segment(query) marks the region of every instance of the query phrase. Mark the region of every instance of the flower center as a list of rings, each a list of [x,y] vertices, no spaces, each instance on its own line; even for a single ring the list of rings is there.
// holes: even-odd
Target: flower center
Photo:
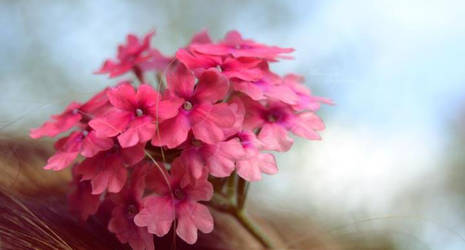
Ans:
[[[89,133],[87,130],[83,130],[82,133],[82,134],[85,138]]]
[[[72,114],[74,115],[78,114],[79,110],[80,109],[75,108],[77,109],[72,110]]]
[[[127,212],[130,217],[134,216],[138,213],[138,209],[134,204],[130,204],[127,208]]]
[[[272,114],[269,114],[267,117],[268,122],[269,122],[273,123],[277,121],[277,119],[278,119],[276,115]]]
[[[185,102],[184,102],[183,106],[182,106],[184,110],[188,110],[187,111],[191,110],[193,106],[191,102],[187,101]]]
[[[138,108],[136,110],[136,115],[139,117],[143,115],[144,115],[144,113],[142,109]]]
[[[193,146],[198,147],[202,145],[202,142],[199,140],[193,139],[191,143],[192,143]]]
[[[184,199],[186,195],[183,191],[184,190],[182,190],[178,188],[177,187],[174,191],[174,197],[178,200],[182,200]]]

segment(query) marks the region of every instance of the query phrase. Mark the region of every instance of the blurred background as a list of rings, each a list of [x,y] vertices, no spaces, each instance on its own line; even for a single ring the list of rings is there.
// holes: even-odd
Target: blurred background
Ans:
[[[104,76],[92,74],[106,58],[114,57],[117,44],[122,43],[128,33],[142,35],[154,28],[158,32],[152,44],[166,54],[171,54],[189,42],[191,35],[206,27],[214,39],[220,39],[228,30],[237,29],[246,37],[263,43],[295,48],[295,60],[282,61],[271,66],[279,73],[294,72],[303,75],[315,94],[333,99],[337,105],[322,107],[319,113],[328,127],[322,134],[323,140],[308,142],[298,138],[291,152],[278,155],[280,173],[252,185],[250,202],[283,218],[299,218],[298,230],[288,242],[289,246],[308,240],[316,231],[328,241],[338,242],[342,249],[465,249],[465,71],[463,61],[465,57],[465,2],[458,0],[417,0],[263,1],[47,1],[4,1],[0,1],[0,134],[1,138],[26,137],[30,128],[38,126],[52,114],[60,112],[70,100],[84,101],[97,91],[115,82]]]

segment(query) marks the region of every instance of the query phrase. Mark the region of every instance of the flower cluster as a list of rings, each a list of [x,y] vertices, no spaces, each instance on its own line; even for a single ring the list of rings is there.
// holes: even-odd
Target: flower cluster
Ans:
[[[115,86],[106,88],[84,103],[71,102],[62,114],[54,115],[41,127],[31,130],[30,137],[37,138],[47,136],[52,137],[71,131],[55,143],[56,152],[48,161],[44,168],[58,171],[72,165],[73,191],[69,196],[70,207],[84,220],[96,212],[103,203],[111,207],[111,217],[108,223],[108,230],[114,233],[122,243],[128,243],[134,249],[154,249],[153,235],[161,237],[167,234],[172,228],[181,239],[190,244],[196,243],[198,230],[209,234],[213,229],[213,219],[207,206],[215,190],[211,181],[237,175],[244,180],[251,182],[260,180],[263,174],[274,174],[278,172],[274,156],[269,151],[287,152],[294,142],[289,133],[311,140],[320,139],[318,132],[324,128],[324,124],[315,113],[322,103],[331,104],[330,99],[314,96],[304,84],[301,76],[290,74],[281,77],[270,69],[270,64],[281,59],[289,59],[293,49],[266,45],[244,38],[236,31],[230,31],[220,42],[213,42],[204,30],[195,35],[187,46],[178,50],[172,58],[165,56],[149,45],[153,32],[140,39],[133,35],[128,35],[126,44],[118,47],[117,59],[106,61],[96,73],[109,74],[110,78],[133,72],[135,78],[127,78]],[[146,79],[151,75],[158,80],[155,84]]]

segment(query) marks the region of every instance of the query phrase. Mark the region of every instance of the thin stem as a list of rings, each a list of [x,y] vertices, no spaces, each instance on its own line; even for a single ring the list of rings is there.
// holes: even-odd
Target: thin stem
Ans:
[[[226,195],[228,199],[234,200],[237,195],[237,181],[238,177],[236,173],[234,172],[228,177],[227,182],[227,186]]]
[[[237,190],[237,206],[239,210],[243,210],[245,205],[245,203],[247,196],[249,184],[247,181],[241,178],[238,179]]]
[[[266,234],[264,234],[260,228],[253,222],[250,219],[246,214],[244,210],[240,210],[242,211],[237,211],[234,215],[235,217],[247,231],[253,235],[264,247],[269,249],[273,248],[273,244]]]
[[[206,204],[217,210],[231,215],[257,240],[266,248],[273,248],[272,242],[267,235],[263,233],[259,226],[254,223],[247,215],[244,207],[247,195],[249,183],[242,178],[238,178],[234,172],[227,180],[227,186],[226,195],[219,193],[215,192],[211,200]]]

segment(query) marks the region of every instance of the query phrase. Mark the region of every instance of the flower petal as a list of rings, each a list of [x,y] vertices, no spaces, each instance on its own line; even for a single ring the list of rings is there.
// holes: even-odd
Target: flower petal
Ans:
[[[321,138],[316,131],[322,130],[325,128],[324,124],[320,118],[315,114],[311,112],[304,112],[306,113],[301,113],[295,117],[290,122],[290,130],[295,134],[310,140],[320,140]]]
[[[118,85],[118,86],[111,88],[107,91],[107,96],[111,104],[117,108],[128,111],[132,111],[137,104],[136,93],[133,86],[128,82],[123,82]]]
[[[176,232],[179,237],[189,244],[194,244],[197,240],[197,229],[205,233],[210,233],[213,229],[213,218],[210,213],[207,207],[201,204],[192,202],[185,202],[178,205],[176,213],[177,213],[178,221]]]
[[[190,123],[187,117],[183,114],[178,114],[176,117],[166,120],[159,125],[158,129],[155,133],[152,140],[152,145],[157,146],[165,146],[165,145],[169,148],[173,148],[178,146],[186,140],[189,131],[191,127]]]
[[[288,151],[291,147],[293,143],[293,139],[289,137],[287,132],[284,128],[279,125],[275,124],[265,124],[261,129],[258,137],[263,143],[265,149],[269,150],[273,150],[277,151],[282,152]]]
[[[113,109],[108,112],[103,117],[94,119],[89,122],[89,126],[95,130],[97,137],[112,137],[117,135],[123,131],[126,127],[130,120],[133,114],[132,113],[115,109]]]
[[[134,221],[137,226],[142,227],[147,227],[148,231],[149,232],[158,236],[161,237],[165,235],[170,231],[171,225],[175,218],[174,204],[169,196],[161,196],[151,195],[144,199],[144,208],[134,217]]]
[[[96,136],[96,131],[92,131],[84,138],[82,146],[81,155],[85,157],[92,157],[94,156],[101,151],[104,151],[109,149],[113,147],[113,140],[109,138],[100,138]]]
[[[229,90],[229,86],[227,78],[225,77],[219,72],[215,69],[211,69],[205,71],[200,75],[198,84],[195,89],[195,97],[198,102],[205,102],[214,103],[218,101],[223,99]]]
[[[155,134],[156,126],[152,121],[151,118],[146,116],[133,120],[130,124],[128,129],[120,135],[118,136],[118,140],[120,144],[123,148],[131,147],[137,144],[149,141],[153,136]]]
[[[166,75],[168,89],[174,93],[179,97],[186,98],[184,99],[191,97],[193,93],[195,81],[194,75],[188,70],[184,64],[180,63],[173,63],[168,69]]]
[[[58,151],[53,156],[49,158],[47,164],[44,168],[44,169],[58,171],[63,169],[70,165],[72,163],[79,153],[79,151],[75,152],[68,152]]]

